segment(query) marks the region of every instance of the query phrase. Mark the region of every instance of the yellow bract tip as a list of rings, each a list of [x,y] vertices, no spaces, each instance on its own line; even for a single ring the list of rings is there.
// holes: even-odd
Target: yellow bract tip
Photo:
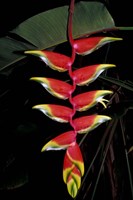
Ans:
[[[40,50],[28,50],[23,52],[26,54],[28,54],[38,56],[44,56],[43,52]]]

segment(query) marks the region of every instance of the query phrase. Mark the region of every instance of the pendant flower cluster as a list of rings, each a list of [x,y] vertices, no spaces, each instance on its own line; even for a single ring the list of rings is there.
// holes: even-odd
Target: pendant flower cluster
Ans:
[[[68,131],[57,136],[51,140],[42,147],[41,152],[52,150],[65,150],[65,153],[63,165],[63,178],[64,182],[67,186],[68,193],[74,198],[76,196],[81,185],[81,179],[84,174],[84,163],[82,153],[78,144],[77,141],[78,134],[86,134],[93,130],[103,123],[112,119],[109,116],[96,114],[90,115],[86,115],[78,118],[74,118],[76,112],[83,112],[93,107],[99,103],[103,105],[105,109],[107,104],[105,103],[109,101],[104,97],[113,93],[113,92],[109,90],[96,90],[90,91],[73,96],[73,92],[74,92],[77,85],[83,87],[95,81],[103,71],[116,66],[113,64],[97,64],[93,65],[85,66],[79,69],[73,70],[72,67],[74,61],[73,56],[69,57],[65,55],[59,53],[46,50],[28,50],[23,53],[39,57],[44,63],[52,69],[61,72],[65,72],[69,74],[72,84],[70,84],[65,81],[59,80],[49,77],[31,77],[30,80],[38,82],[49,94],[57,98],[70,101],[72,108],[65,106],[54,104],[41,104],[33,106],[33,109],[37,109],[44,113],[47,117],[60,123],[70,123],[72,129]],[[72,49],[74,53],[74,58],[76,58],[76,54],[83,56],[87,55],[93,52],[108,43],[116,41],[123,40],[121,38],[107,37],[102,36],[98,37],[91,37],[78,39],[74,40],[72,38]]]

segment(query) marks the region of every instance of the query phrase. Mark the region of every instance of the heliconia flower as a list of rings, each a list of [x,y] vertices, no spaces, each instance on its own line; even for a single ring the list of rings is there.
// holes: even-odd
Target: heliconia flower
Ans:
[[[122,38],[111,37],[103,36],[94,36],[96,37],[92,37],[77,39],[75,40],[74,43],[73,47],[75,48],[77,54],[85,56],[83,55],[85,55],[89,54],[98,49],[104,45],[111,42],[122,40]]]
[[[63,179],[66,184],[68,179],[68,178],[71,172],[74,168],[75,167],[74,163],[70,160],[67,154],[68,153],[65,153],[63,167]]]
[[[71,172],[71,177],[75,180],[78,190],[80,188],[81,184],[81,174],[78,168],[75,166],[73,170]],[[68,186],[69,179],[68,177],[67,184]]]
[[[38,104],[40,105],[36,105],[31,108],[36,109],[38,109],[44,113],[45,115],[54,120],[59,122],[66,123],[70,121],[70,118],[72,114],[72,109],[68,107],[59,105],[51,104]]]
[[[68,179],[67,186],[68,193],[73,197],[71,198],[75,198],[77,194],[78,190],[78,189],[75,179],[70,175]]]
[[[116,67],[116,65],[112,64],[93,64],[95,65],[86,66],[79,69],[73,71],[73,80],[75,81],[76,85],[83,86],[83,85],[87,85],[91,83],[97,79],[98,77],[103,71],[112,67]]]
[[[75,143],[75,144],[69,147],[68,148],[65,155],[64,159],[63,170],[63,179],[66,184],[67,184],[67,188],[69,193],[72,197],[75,197],[81,184],[81,177],[83,176],[84,172],[84,165],[82,155],[79,147],[77,143]]]
[[[73,131],[70,131],[63,133],[51,140],[43,146],[42,150],[40,151],[42,152],[46,150],[60,150],[65,149],[72,145],[76,142],[76,133]]]
[[[69,182],[71,178],[72,179],[75,181],[77,189],[79,189],[81,185],[81,174],[77,167],[75,165],[73,169],[68,176],[66,184],[68,185],[66,186],[69,186]]]
[[[99,102],[100,103],[106,108],[106,104],[103,102],[106,101],[108,102],[109,101],[103,98],[105,95],[112,94],[113,92],[109,90],[94,90],[96,91],[91,91],[87,92],[77,95],[74,97],[73,98],[73,102],[75,106],[75,109],[78,111],[84,111],[94,106]]]
[[[73,198],[76,197],[76,196],[81,185],[81,178],[79,170],[75,167],[72,172],[71,172],[69,176],[66,185],[67,183],[67,188],[68,192]]]
[[[68,99],[70,96],[72,88],[72,85],[69,84],[63,81],[51,78],[39,77],[33,77],[29,79],[32,80],[39,82],[49,93],[58,98],[63,99]]]
[[[76,165],[70,160],[66,152],[64,159],[63,170],[63,179],[66,184],[68,181],[69,176],[72,176],[76,180],[78,188],[80,187],[81,181],[81,176],[82,176],[80,171]]]
[[[55,52],[44,50],[28,50],[23,52],[26,54],[30,54],[38,57],[47,65],[54,70],[56,70],[60,72],[64,72],[68,70],[71,65],[71,58],[65,55]]]
[[[87,133],[98,127],[99,125],[109,120],[111,120],[111,117],[105,115],[101,115],[93,114],[94,115],[80,117],[73,120],[73,122],[75,129],[78,132],[76,133],[82,134]]]
[[[79,146],[76,142],[74,145],[68,147],[66,151],[66,153],[69,159],[79,170],[81,174],[82,177],[84,173],[84,164],[82,154]]]

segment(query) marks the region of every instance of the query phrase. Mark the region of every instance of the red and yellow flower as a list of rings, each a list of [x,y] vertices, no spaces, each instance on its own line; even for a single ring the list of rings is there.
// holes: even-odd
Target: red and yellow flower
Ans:
[[[73,98],[73,102],[76,110],[79,111],[85,111],[96,105],[97,103],[101,103],[106,109],[106,104],[103,102],[106,101],[108,102],[109,101],[103,98],[106,95],[112,94],[113,92],[109,90],[94,90],[96,91],[91,91],[87,92],[77,95],[74,97]]]
[[[106,44],[112,42],[122,40],[122,38],[111,37],[101,36],[95,36],[91,37],[85,38],[76,39],[74,42],[73,46],[75,49],[77,54],[84,56],[89,54],[93,52]]]
[[[101,115],[93,114],[94,115],[85,116],[74,119],[73,122],[75,129],[78,132],[76,133],[82,134],[87,133],[93,130],[103,123],[109,120],[111,120],[111,117],[105,115]]]
[[[70,131],[63,133],[57,136],[44,145],[41,151],[42,152],[46,150],[59,150],[66,149],[70,146],[74,145],[76,141],[76,133],[73,131]]]
[[[59,80],[51,78],[39,77],[33,77],[29,79],[35,81],[36,81],[40,83],[49,93],[58,98],[63,99],[68,99],[70,96],[72,89],[72,85],[71,85],[68,83],[64,81]]]
[[[28,50],[23,53],[28,54],[39,57],[44,63],[54,70],[56,70],[60,72],[64,72],[68,70],[71,65],[71,58],[63,54],[62,54],[55,52],[44,50]]]
[[[70,146],[66,151],[64,159],[63,170],[63,179],[66,184],[67,184],[67,188],[70,195],[74,198],[77,194],[79,187],[80,189],[81,183],[81,178],[84,174],[84,164],[82,154],[78,144],[76,143],[73,144],[75,145]]]
[[[57,121],[58,122],[66,123],[69,122],[73,111],[71,108],[64,106],[53,104],[38,104],[40,105],[36,105],[31,108],[36,109],[37,109],[44,113],[47,116],[53,120]]]
[[[95,65],[86,66],[79,69],[73,71],[73,80],[75,81],[76,85],[82,86],[84,85],[88,85],[96,80],[103,71],[110,68],[117,66],[113,64],[93,64]]]

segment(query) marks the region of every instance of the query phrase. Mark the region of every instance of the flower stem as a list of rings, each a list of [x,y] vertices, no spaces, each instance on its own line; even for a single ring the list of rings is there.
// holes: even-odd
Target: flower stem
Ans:
[[[75,60],[76,55],[75,48],[73,46],[74,42],[73,37],[72,31],[73,33],[73,18],[74,8],[75,0],[71,0],[69,9],[68,20],[68,39],[72,49],[71,58],[71,62],[69,68],[69,75],[72,81],[73,88],[72,89],[69,100],[73,107],[73,111],[71,116],[70,123],[76,133],[75,128],[73,122],[73,116],[74,116],[76,111],[75,108],[72,97],[72,95],[76,88],[75,80],[73,78],[72,66]]]

